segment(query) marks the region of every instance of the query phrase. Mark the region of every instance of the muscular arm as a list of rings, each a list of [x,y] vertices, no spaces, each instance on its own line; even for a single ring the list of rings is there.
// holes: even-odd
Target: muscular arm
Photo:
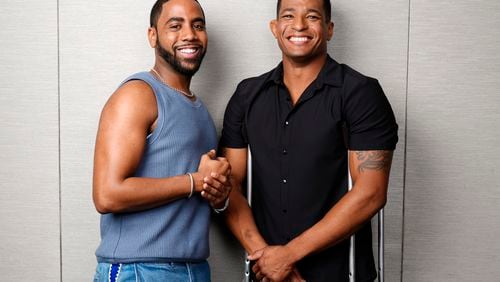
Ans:
[[[298,260],[312,253],[317,252],[334,245],[345,239],[354,233],[363,224],[372,218],[386,203],[386,199],[390,168],[392,160],[392,151],[351,151],[349,154],[349,163],[354,185],[352,190],[343,197],[319,222],[289,243],[290,249],[295,250],[294,254]]]
[[[190,180],[186,174],[167,178],[141,178],[133,176],[140,162],[146,143],[146,137],[151,131],[156,121],[157,115],[156,99],[150,87],[142,81],[131,81],[119,88],[111,97],[104,108],[101,117],[96,141],[94,161],[93,196],[95,207],[101,213],[115,213],[137,211],[153,208],[189,195],[191,189]],[[205,169],[193,174],[195,182],[195,192],[201,192],[203,183],[203,176],[210,173],[207,165]],[[199,167],[212,161],[206,155]]]
[[[222,153],[231,165],[231,181],[233,188],[230,194],[230,204],[228,208],[224,213],[227,225],[245,249],[250,254],[267,246],[265,241],[260,234],[257,228],[250,208],[247,201],[242,192],[242,183],[246,175],[247,159],[247,149],[237,149],[223,148]]]
[[[294,264],[309,255],[333,246],[347,238],[369,220],[385,205],[390,168],[392,160],[392,151],[349,151],[349,163],[354,185],[352,190],[345,195],[320,221],[284,246],[268,247],[251,259],[259,259],[254,267],[258,278],[267,277],[279,281],[286,277]]]

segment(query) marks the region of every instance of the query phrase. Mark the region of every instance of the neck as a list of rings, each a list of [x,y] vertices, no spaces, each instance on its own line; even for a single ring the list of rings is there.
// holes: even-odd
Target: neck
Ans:
[[[187,93],[190,93],[191,76],[186,76],[176,71],[167,63],[162,63],[157,61],[153,68],[160,75],[164,82],[173,88],[178,89]]]
[[[290,59],[292,58],[283,57],[283,81],[290,93],[293,104],[295,104],[305,90],[317,77],[325,63],[327,58],[327,53],[324,54],[312,59],[307,61],[301,61]]]

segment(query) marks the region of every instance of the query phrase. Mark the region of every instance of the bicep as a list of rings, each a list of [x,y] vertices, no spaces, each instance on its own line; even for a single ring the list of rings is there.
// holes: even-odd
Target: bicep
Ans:
[[[387,187],[392,160],[393,151],[389,150],[369,150],[367,151],[349,151],[349,166],[354,185],[355,184],[364,184],[361,186],[380,187]]]
[[[108,180],[119,181],[132,176],[140,161],[144,149],[149,128],[156,116],[156,102],[154,99],[154,95],[151,90],[140,84],[142,82],[131,82],[130,85],[125,85],[114,93],[104,108],[100,120],[96,143],[94,166],[94,174],[97,180]],[[150,94],[146,93],[149,89]]]

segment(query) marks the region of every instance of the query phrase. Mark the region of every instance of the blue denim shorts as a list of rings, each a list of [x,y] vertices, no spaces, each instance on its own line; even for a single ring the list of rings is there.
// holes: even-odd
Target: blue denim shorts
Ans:
[[[132,263],[120,264],[98,263],[93,282],[153,282],[157,281],[190,282],[207,282],[211,281],[210,276],[210,269],[208,264],[205,260],[204,262],[193,263],[189,262],[181,263],[177,262],[165,263]]]

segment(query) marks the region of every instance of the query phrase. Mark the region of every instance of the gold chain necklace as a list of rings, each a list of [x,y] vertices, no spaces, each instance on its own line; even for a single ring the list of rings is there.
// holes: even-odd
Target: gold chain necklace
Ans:
[[[188,98],[192,98],[196,96],[192,93],[189,93],[176,88],[171,86],[166,83],[155,68],[152,68],[151,70],[162,83],[168,87],[179,92]]]

